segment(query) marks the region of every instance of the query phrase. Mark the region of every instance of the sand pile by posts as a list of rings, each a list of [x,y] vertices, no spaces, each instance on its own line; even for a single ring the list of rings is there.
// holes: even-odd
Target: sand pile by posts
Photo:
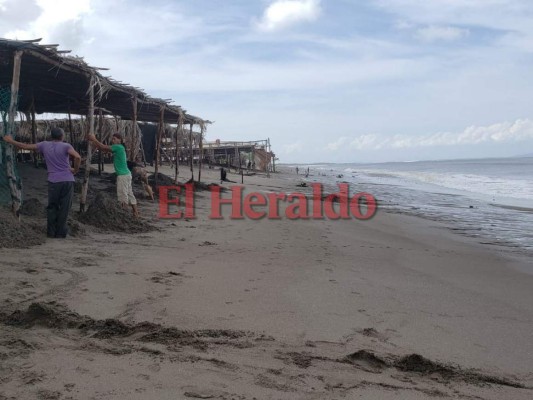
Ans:
[[[104,192],[99,192],[96,196],[90,203],[86,212],[77,217],[79,221],[85,224],[90,225],[104,231],[109,231],[129,233],[139,233],[152,231],[156,228],[140,218],[134,218],[130,207],[123,208],[116,198],[112,198]]]
[[[176,186],[174,179],[164,174],[158,172],[157,176],[157,180],[158,186]],[[148,177],[148,181],[151,186],[155,188],[155,174],[153,174]]]
[[[26,216],[41,217],[46,217],[46,207],[39,199],[35,198],[24,199],[21,209],[21,214]]]
[[[39,227],[21,218],[20,220],[13,214],[9,208],[4,207],[0,207],[0,218],[1,222],[0,227],[0,248],[27,248],[36,245],[42,244],[45,240],[45,235],[40,231]]]

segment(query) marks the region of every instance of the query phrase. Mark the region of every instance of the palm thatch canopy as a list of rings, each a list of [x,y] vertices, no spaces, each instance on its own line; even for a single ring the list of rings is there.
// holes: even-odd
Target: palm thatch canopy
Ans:
[[[168,100],[153,98],[140,89],[117,81],[109,77],[104,77],[100,72],[103,68],[90,67],[81,57],[68,55],[69,51],[61,51],[57,49],[58,45],[49,45],[39,44],[40,39],[23,41],[0,39],[0,87],[10,87],[12,82],[14,58],[16,52],[22,52],[18,106],[18,111],[27,112],[33,110],[37,113],[56,113],[86,115],[89,111],[89,90],[93,83],[95,106],[107,114],[118,116],[123,119],[152,122],[159,122],[163,110],[165,122],[177,123],[181,112],[183,124],[196,124],[203,125],[210,122],[188,114],[179,106],[170,104]],[[136,117],[134,113],[135,98],[137,104]]]

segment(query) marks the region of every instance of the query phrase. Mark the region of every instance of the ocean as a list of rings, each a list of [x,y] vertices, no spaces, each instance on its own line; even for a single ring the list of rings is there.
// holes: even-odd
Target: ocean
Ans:
[[[308,179],[302,176],[302,180],[323,183],[327,191],[336,189],[336,183],[345,182],[350,184],[351,194],[362,191],[369,192],[378,199],[379,208],[394,212],[408,214],[443,222],[459,234],[479,238],[481,242],[500,245],[533,256],[533,157],[511,158],[402,162],[371,164],[298,164],[300,175],[308,168],[310,172]],[[296,165],[285,165],[294,172]]]

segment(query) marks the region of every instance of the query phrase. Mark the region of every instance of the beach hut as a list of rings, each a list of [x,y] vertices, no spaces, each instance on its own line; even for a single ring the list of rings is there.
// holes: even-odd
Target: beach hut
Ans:
[[[60,50],[56,44],[41,44],[40,39],[25,41],[0,39],[0,111],[2,118],[1,135],[16,132],[17,113],[22,113],[31,127],[28,140],[34,144],[37,139],[37,124],[35,118],[36,114],[47,113],[60,114],[68,117],[69,123],[73,124],[71,115],[82,116],[78,141],[82,141],[87,134],[95,133],[102,139],[106,117],[111,116],[121,119],[128,144],[128,156],[134,159],[139,149],[140,141],[137,123],[141,121],[157,124],[157,137],[155,149],[156,159],[160,161],[161,141],[165,133],[165,124],[175,124],[173,139],[175,143],[174,150],[178,154],[178,138],[183,135],[187,126],[192,136],[193,125],[198,125],[203,135],[208,121],[188,114],[180,106],[171,104],[169,99],[153,98],[140,89],[102,75],[105,68],[90,67],[81,57],[69,55],[70,51]],[[22,201],[22,185],[17,175],[15,151],[13,147],[0,142],[0,203],[12,203],[13,211],[18,212]],[[84,211],[86,203],[92,153],[91,146],[87,146],[85,173],[79,211]],[[73,132],[74,128],[71,124],[67,132]],[[156,178],[159,163],[155,162]],[[175,172],[177,180],[178,166],[176,162]],[[96,131],[99,122],[102,129]]]

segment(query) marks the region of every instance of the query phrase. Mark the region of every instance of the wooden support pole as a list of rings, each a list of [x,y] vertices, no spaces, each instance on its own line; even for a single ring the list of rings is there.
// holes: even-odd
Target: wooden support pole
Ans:
[[[84,177],[80,201],[80,212],[86,212],[86,205],[88,189],[89,180],[91,167],[92,151],[92,147],[91,143],[87,139],[87,153],[86,157]],[[88,134],[94,134],[94,87],[95,79],[93,75],[90,80],[89,94],[88,117]]]
[[[175,143],[174,141],[175,149],[175,177],[174,181],[176,185],[178,183],[179,165],[179,140],[178,135],[181,135],[183,127],[183,114],[180,109],[178,119],[177,127],[175,135]]]
[[[137,96],[134,96],[132,100],[133,111],[131,140],[130,147],[130,161],[135,161],[136,155],[136,143],[137,123],[137,103],[138,101]]]
[[[35,106],[34,99],[32,96],[31,115],[31,134],[32,144],[36,144],[36,130],[37,130],[36,126],[35,111]],[[37,152],[33,152],[33,158],[34,166],[37,167],[38,165],[38,157]]]
[[[103,125],[104,122],[102,109],[99,109],[98,129],[97,134],[98,132],[98,138],[101,142],[102,141],[102,137]],[[102,151],[98,151],[98,175],[101,176],[101,172],[103,171],[103,160]]]
[[[156,143],[156,154],[155,167],[154,176],[155,188],[157,191],[158,181],[158,167],[160,163],[160,154],[161,140],[164,127],[164,107],[161,107],[160,112],[160,118],[159,122],[157,138]]]
[[[252,149],[252,171],[256,170],[255,169],[255,145]]]
[[[267,150],[268,148],[267,157],[267,177],[270,178],[270,170],[271,156],[270,139],[267,139]]]
[[[272,172],[276,172],[275,159],[275,155],[273,154],[272,153],[270,141],[270,138],[268,138],[269,148],[270,154],[271,152],[272,162]]]
[[[204,125],[202,122],[200,125],[201,131],[199,143],[199,165],[198,178],[198,182],[201,182],[202,158],[203,160],[203,141],[204,129]]]
[[[86,120],[86,116],[80,115],[79,128],[80,130],[78,135],[76,135],[77,137],[77,147],[74,148],[81,154],[82,140],[83,142],[85,132],[85,128],[84,128],[87,121]]]
[[[70,143],[73,147],[74,145],[74,135],[72,123],[70,108],[70,104],[69,106],[68,115],[69,128],[70,136]]]
[[[14,146],[8,145],[6,148],[6,169],[12,201],[12,210],[18,218],[20,210],[22,202],[22,184],[16,173],[16,150]],[[16,51],[14,54],[14,58],[10,105],[8,113],[8,126],[6,132],[12,135],[14,134],[15,120],[18,104],[18,97],[22,51]]]
[[[189,137],[189,147],[190,161],[191,181],[194,182],[193,163],[193,125],[191,122],[190,126]]]

